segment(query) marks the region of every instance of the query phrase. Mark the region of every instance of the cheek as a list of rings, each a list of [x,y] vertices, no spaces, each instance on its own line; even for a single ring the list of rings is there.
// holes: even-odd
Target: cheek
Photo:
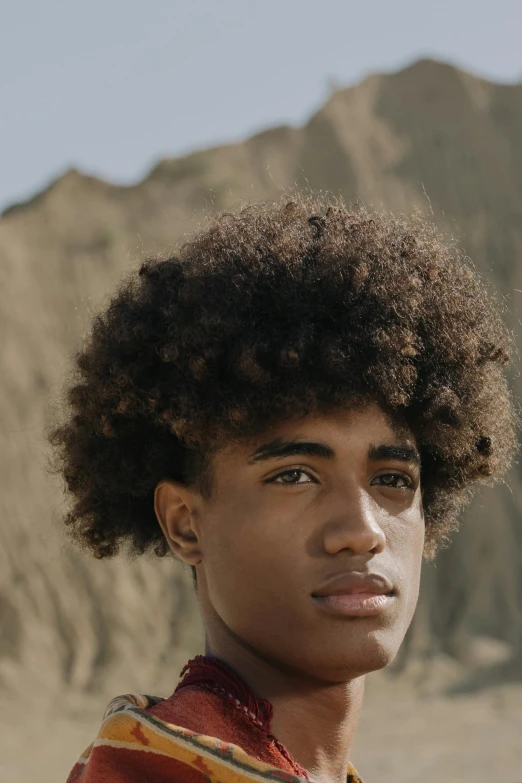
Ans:
[[[245,497],[236,492],[228,492],[212,509],[208,519],[202,527],[204,558],[217,569],[220,563],[226,563],[231,570],[240,569],[247,572],[251,568],[256,571],[272,563],[287,562],[287,558],[293,558],[300,534],[305,536],[304,523],[303,504],[285,503],[279,498],[265,497],[264,493],[245,493]]]
[[[280,619],[294,616],[301,599],[299,568],[299,559],[295,554],[300,548],[297,531],[290,521],[274,514],[266,514],[266,510],[255,504],[240,503],[236,500],[232,506],[228,504],[222,509],[217,509],[205,527],[205,534],[203,538],[203,561],[209,600],[221,619],[237,633],[246,632],[255,616],[257,624],[269,626],[275,631]]]
[[[205,570],[214,583],[214,587],[232,582],[237,586],[242,585],[252,586],[261,573],[269,571],[273,574],[273,566],[285,557],[284,525],[277,520],[262,514],[259,506],[237,500],[216,509],[205,526],[202,542]]]
[[[394,526],[390,526],[387,536],[388,547],[398,568],[399,590],[402,595],[403,609],[408,625],[412,618],[418,599],[425,538],[425,526],[423,513],[419,503],[400,519],[395,520]]]

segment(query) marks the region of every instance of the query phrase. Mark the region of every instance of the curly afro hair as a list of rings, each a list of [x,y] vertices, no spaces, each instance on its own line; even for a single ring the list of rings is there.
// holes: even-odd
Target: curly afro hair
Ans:
[[[124,283],[105,311],[96,317],[86,344],[76,357],[76,375],[67,392],[67,418],[51,435],[59,468],[75,501],[65,521],[73,538],[99,558],[115,555],[123,543],[133,555],[150,550],[163,557],[169,550],[153,511],[154,488],[165,477],[199,485],[210,492],[207,468],[211,452],[228,441],[248,437],[271,423],[341,406],[374,401],[406,423],[416,439],[421,456],[421,482],[426,525],[426,556],[430,558],[456,527],[458,514],[476,482],[490,482],[505,472],[514,453],[516,419],[505,373],[512,345],[498,306],[466,257],[419,213],[407,218],[312,198],[287,198],[275,203],[261,203],[218,217],[170,258],[150,260]]]

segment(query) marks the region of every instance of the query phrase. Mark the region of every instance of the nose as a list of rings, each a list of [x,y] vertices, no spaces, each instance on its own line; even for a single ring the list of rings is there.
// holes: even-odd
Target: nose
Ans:
[[[331,509],[328,515],[328,520],[324,526],[322,532],[323,546],[326,553],[334,555],[343,550],[347,550],[355,554],[376,554],[383,551],[386,545],[386,538],[383,528],[379,523],[377,510],[371,497],[366,493],[360,491],[343,498],[336,509]]]

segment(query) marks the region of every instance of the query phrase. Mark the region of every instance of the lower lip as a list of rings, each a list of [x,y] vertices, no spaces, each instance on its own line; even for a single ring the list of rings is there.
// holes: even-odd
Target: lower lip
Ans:
[[[314,596],[314,601],[325,610],[333,614],[340,615],[357,617],[374,616],[384,612],[389,606],[393,599],[393,595],[379,595],[372,593],[357,593],[350,594],[327,596]]]

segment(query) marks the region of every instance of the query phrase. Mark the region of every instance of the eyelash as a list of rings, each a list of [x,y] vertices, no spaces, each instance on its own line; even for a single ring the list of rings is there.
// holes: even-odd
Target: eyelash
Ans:
[[[317,480],[307,471],[303,469],[299,468],[293,468],[281,472],[271,478],[267,479],[265,483],[276,483],[294,486],[300,484],[309,482],[293,482],[277,481],[278,478],[292,474],[300,474],[307,475],[312,481],[308,483],[317,483]]]
[[[283,471],[265,481],[265,483],[276,483],[289,486],[295,486],[306,483],[318,483],[316,479],[312,477],[310,473],[303,469],[297,468],[287,470]],[[384,483],[383,486],[395,489],[413,489],[414,483],[411,478],[400,473],[390,472],[391,473],[380,474],[374,478],[380,478],[392,476],[396,479],[400,479],[405,482],[405,485],[401,487],[397,487],[391,484]],[[290,475],[293,474],[298,474],[307,475],[311,480],[310,482],[290,481],[277,481],[280,477]]]

